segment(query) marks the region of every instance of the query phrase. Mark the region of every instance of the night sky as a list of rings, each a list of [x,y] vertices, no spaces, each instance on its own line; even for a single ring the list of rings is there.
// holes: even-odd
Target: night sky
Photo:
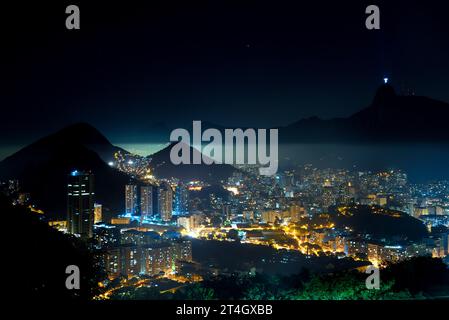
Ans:
[[[61,4],[21,4],[4,12],[8,25],[6,41],[12,41],[12,55],[5,60],[8,83],[2,99],[2,116],[0,120],[0,147],[22,145],[74,122],[87,121],[99,129],[114,143],[129,142],[137,137],[145,137],[152,128],[162,126],[187,126],[194,120],[210,121],[225,126],[269,127],[287,124],[314,115],[324,118],[346,116],[367,106],[384,76],[388,76],[398,91],[411,89],[417,94],[449,102],[449,10],[447,1],[358,1],[257,1],[153,1],[145,5],[131,1],[116,3],[96,1],[73,1]],[[378,4],[381,11],[381,31],[370,31],[365,28],[365,7],[370,4]],[[65,30],[65,7],[69,4],[78,4],[81,12],[81,30]]]

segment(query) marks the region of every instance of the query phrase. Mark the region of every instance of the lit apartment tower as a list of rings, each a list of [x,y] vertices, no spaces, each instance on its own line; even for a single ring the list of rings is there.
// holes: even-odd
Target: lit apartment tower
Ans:
[[[184,184],[180,183],[176,188],[175,193],[174,206],[173,210],[175,215],[183,215],[188,214],[188,208],[189,196],[188,191]]]
[[[103,221],[102,214],[102,205],[100,204],[95,203],[94,206],[94,223],[99,223]]]
[[[153,216],[159,212],[159,188],[155,186],[152,189],[152,211]]]
[[[230,205],[224,204],[222,208],[222,216],[226,221],[230,221],[232,217],[231,209]]]
[[[84,239],[91,238],[93,234],[94,214],[94,175],[89,172],[80,172],[75,170],[68,176],[67,193],[68,197],[67,218],[67,229],[70,234],[78,235]]]
[[[141,219],[145,218],[150,217],[153,215],[153,187],[151,186],[142,186],[141,189],[140,207],[141,211]]]
[[[193,231],[196,229],[200,227],[200,226],[203,221],[203,216],[200,214],[192,214],[188,216],[186,216],[178,217],[177,222],[178,226],[180,226],[187,230],[189,232]]]
[[[137,188],[137,186],[135,185],[126,185],[125,188],[125,200],[126,214],[129,215],[136,215],[138,212]]]
[[[162,221],[170,221],[172,216],[173,204],[173,192],[170,185],[166,182],[162,182],[160,186],[159,185],[158,200],[159,205],[158,205],[161,218]]]
[[[322,208],[323,211],[326,212],[330,206],[334,205],[336,201],[336,196],[335,198],[334,190],[332,186],[330,186],[330,182],[326,181],[323,187],[322,192],[321,200]]]

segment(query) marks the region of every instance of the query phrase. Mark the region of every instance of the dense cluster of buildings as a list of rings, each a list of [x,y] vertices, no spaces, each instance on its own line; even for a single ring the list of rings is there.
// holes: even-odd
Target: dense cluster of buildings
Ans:
[[[178,233],[162,232],[168,229],[161,229],[159,233],[146,228],[130,228],[131,217],[139,217],[141,226],[149,218],[155,218],[164,221],[170,221],[172,217],[173,189],[167,182],[163,181],[156,185],[142,184],[144,185],[129,184],[124,187],[126,213],[105,223],[102,213],[102,205],[95,203],[94,175],[90,172],[79,171],[75,170],[68,175],[67,190],[67,218],[66,223],[60,222],[51,222],[50,224],[85,240],[89,240],[97,250],[108,276],[114,278],[121,276],[129,277],[141,275],[151,276],[173,272],[177,272],[181,261],[187,262],[192,261],[192,249],[190,241],[181,239]]]
[[[356,258],[362,257],[368,260],[376,266],[384,262],[391,262],[393,263],[408,259],[413,257],[431,255],[429,248],[425,243],[419,243],[403,245],[390,245],[380,242],[361,240],[363,239],[351,239],[344,242],[344,253],[348,256]]]
[[[253,211],[262,215],[264,211],[273,210],[285,212],[296,206],[303,207],[309,215],[326,213],[330,206],[351,204],[374,205],[401,211],[419,219],[428,220],[433,226],[440,225],[447,225],[447,219],[449,212],[449,181],[442,181],[426,185],[410,184],[405,173],[399,170],[393,170],[382,172],[358,171],[352,171],[344,169],[319,169],[306,164],[294,170],[282,172],[273,177],[269,177],[256,175],[256,167],[245,166],[246,172],[236,172],[226,183],[225,188],[232,191],[233,197],[227,204],[235,216],[247,210]]]
[[[96,236],[97,244],[103,250],[102,255],[105,269],[111,279],[121,276],[130,277],[142,275],[152,276],[164,274],[174,273],[178,271],[182,262],[192,262],[192,252],[191,241],[172,238],[162,238],[157,232],[139,231],[134,229],[130,229],[125,231],[108,234],[99,230]]]
[[[338,169],[318,169],[311,166],[304,166],[297,169],[278,174],[269,182],[267,177],[238,175],[228,181],[228,188],[235,191],[231,207],[236,208],[234,218],[239,219],[239,209],[243,213],[248,209],[247,204],[252,203],[258,208],[255,221],[273,224],[304,223],[306,216],[310,219],[320,216],[327,216],[330,207],[361,205],[372,207],[374,213],[382,212],[398,219],[403,213],[420,220],[428,229],[429,235],[417,243],[406,239],[376,239],[370,234],[357,234],[351,230],[341,230],[316,226],[316,230],[311,230],[310,225],[303,225],[308,231],[304,237],[304,232],[294,234],[300,241],[317,245],[324,251],[344,254],[355,258],[362,257],[376,263],[389,261],[393,262],[420,255],[431,255],[435,257],[446,257],[449,253],[448,245],[449,209],[449,182],[440,182],[423,185],[410,184],[405,173],[398,170],[392,170],[384,172],[363,172]],[[263,202],[259,194],[269,195]],[[333,221],[328,219],[327,224],[333,225]],[[249,172],[254,168],[248,168]]]
[[[52,226],[90,241],[101,253],[104,266],[110,277],[141,275],[154,275],[179,271],[180,264],[192,262],[192,247],[188,237],[228,241],[237,239],[245,243],[269,245],[278,249],[297,250],[306,255],[331,255],[368,261],[378,265],[387,262],[395,262],[415,256],[430,255],[443,258],[449,256],[449,181],[443,181],[420,185],[409,183],[407,175],[399,170],[376,172],[339,169],[320,169],[307,165],[279,173],[272,177],[259,175],[257,165],[243,165],[217,189],[201,181],[159,180],[152,176],[147,162],[143,161],[142,168],[136,168],[136,160],[118,159],[117,169],[139,173],[124,188],[124,213],[108,218],[104,216],[102,205],[95,202],[95,177],[91,172],[73,171],[67,176],[67,219],[63,221],[51,221]],[[367,206],[375,214],[386,214],[396,218],[406,215],[419,220],[427,229],[429,235],[418,241],[396,238],[387,239],[336,225],[330,209],[350,208],[352,206]],[[2,191],[13,196],[15,202],[26,205],[29,201],[29,195],[19,192],[18,182],[14,180],[1,184]]]
[[[182,183],[178,185],[173,186],[166,181],[160,181],[159,183],[150,185],[151,184],[145,184],[141,185],[137,184],[130,184],[125,186],[125,215],[131,217],[139,216],[141,221],[150,220],[160,220],[166,222],[171,221],[173,215],[184,215],[188,214],[188,192]]]

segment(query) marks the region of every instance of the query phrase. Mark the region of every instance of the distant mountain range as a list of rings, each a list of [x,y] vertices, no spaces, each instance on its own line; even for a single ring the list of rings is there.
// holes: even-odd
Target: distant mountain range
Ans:
[[[124,209],[124,185],[129,182],[130,177],[105,164],[116,151],[128,152],[111,144],[106,137],[89,124],[79,123],[65,128],[33,143],[0,162],[0,181],[14,178],[19,180],[23,190],[30,192],[33,199],[39,207],[58,217],[64,217],[66,208],[66,175],[73,170],[91,170],[96,175],[96,193],[97,201],[103,204],[105,208],[118,213]],[[281,145],[333,143],[342,144],[389,144],[406,142],[411,143],[441,143],[445,144],[449,142],[449,104],[424,97],[410,96],[398,96],[390,85],[383,85],[378,90],[370,106],[347,118],[324,120],[317,118],[304,119],[287,126],[279,128],[279,141]],[[162,178],[176,177],[183,180],[200,179],[212,183],[216,183],[229,177],[236,169],[229,165],[173,165],[170,160],[171,145],[150,156],[152,166],[157,177]],[[281,159],[295,158],[294,151],[298,148],[292,151],[280,151]],[[203,130],[214,127],[224,132],[224,128],[211,123],[203,122]],[[191,153],[199,152],[191,147]],[[441,156],[434,160],[442,161]]]
[[[284,127],[279,128],[280,141],[286,143],[401,143],[406,142],[421,143],[449,142],[449,128],[448,124],[449,114],[449,104],[426,97],[416,96],[401,96],[396,94],[393,87],[387,84],[379,88],[371,104],[366,108],[347,118],[336,118],[328,120],[323,120],[316,117],[301,120]]]
[[[366,170],[382,170],[394,168],[404,170],[408,175],[411,182],[419,182],[424,183],[430,180],[442,180],[449,179],[449,168],[446,163],[449,156],[449,104],[426,97],[397,95],[391,85],[382,85],[377,91],[373,100],[368,107],[346,118],[338,118],[327,120],[316,118],[303,119],[284,127],[279,127],[279,161],[281,168],[288,168],[297,164],[311,163],[317,167],[326,167]]]
[[[336,143],[350,144],[359,143],[434,143],[449,142],[449,127],[447,121],[449,117],[449,103],[444,102],[421,96],[407,95],[397,95],[393,87],[389,83],[379,87],[372,101],[368,106],[348,117],[343,118],[323,119],[316,117],[302,119],[285,126],[271,127],[279,129],[279,143],[321,143],[325,144]],[[167,126],[160,124],[151,128],[152,136],[165,137],[163,142],[167,142],[171,130]],[[218,129],[223,135],[226,128],[231,129],[235,126],[227,126],[206,121],[202,121],[201,126],[203,131],[210,128]],[[191,131],[191,122],[186,124],[186,129]],[[252,127],[239,127],[244,130]]]

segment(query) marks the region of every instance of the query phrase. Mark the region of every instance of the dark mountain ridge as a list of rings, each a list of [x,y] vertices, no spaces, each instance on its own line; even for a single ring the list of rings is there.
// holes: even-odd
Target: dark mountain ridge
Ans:
[[[446,123],[449,116],[449,104],[429,98],[420,96],[401,96],[396,94],[392,86],[385,84],[379,88],[371,104],[366,108],[347,118],[336,118],[328,120],[323,120],[316,117],[300,120],[287,126],[279,128],[280,141],[286,143],[408,143],[449,143],[449,128]]]
[[[318,143],[322,144],[335,143],[351,144],[370,143],[449,143],[449,127],[446,122],[449,117],[449,103],[422,96],[408,95],[397,95],[392,85],[385,84],[379,87],[372,101],[368,106],[346,118],[321,119],[317,116],[302,119],[285,126],[271,127],[279,129],[279,143]],[[220,131],[223,135],[226,128],[232,129],[237,127],[233,126],[226,126],[202,120],[201,126],[203,131],[209,128],[214,128]],[[191,128],[191,123],[187,123],[186,128]],[[239,127],[244,130],[252,126]]]
[[[95,174],[95,200],[103,205],[105,209],[117,212],[123,210],[123,195],[124,185],[130,181],[128,176],[108,166],[99,156],[101,152],[112,155],[116,148],[100,133],[90,125],[81,123],[63,129],[31,144],[0,162],[0,180],[18,179],[22,190],[31,194],[34,203],[46,213],[49,218],[65,218],[66,206],[66,192],[67,176],[73,169],[91,171]]]
[[[223,180],[225,180],[233,174],[237,169],[231,165],[225,164],[214,164],[208,165],[203,163],[199,164],[185,164],[174,165],[170,159],[170,154],[172,147],[178,142],[174,142],[165,148],[148,157],[151,159],[151,165],[154,171],[155,176],[159,178],[163,178],[167,179],[173,177],[186,181],[198,179],[212,184],[216,184]],[[193,158],[194,154],[198,155],[201,153],[197,150],[189,145],[191,163]]]

